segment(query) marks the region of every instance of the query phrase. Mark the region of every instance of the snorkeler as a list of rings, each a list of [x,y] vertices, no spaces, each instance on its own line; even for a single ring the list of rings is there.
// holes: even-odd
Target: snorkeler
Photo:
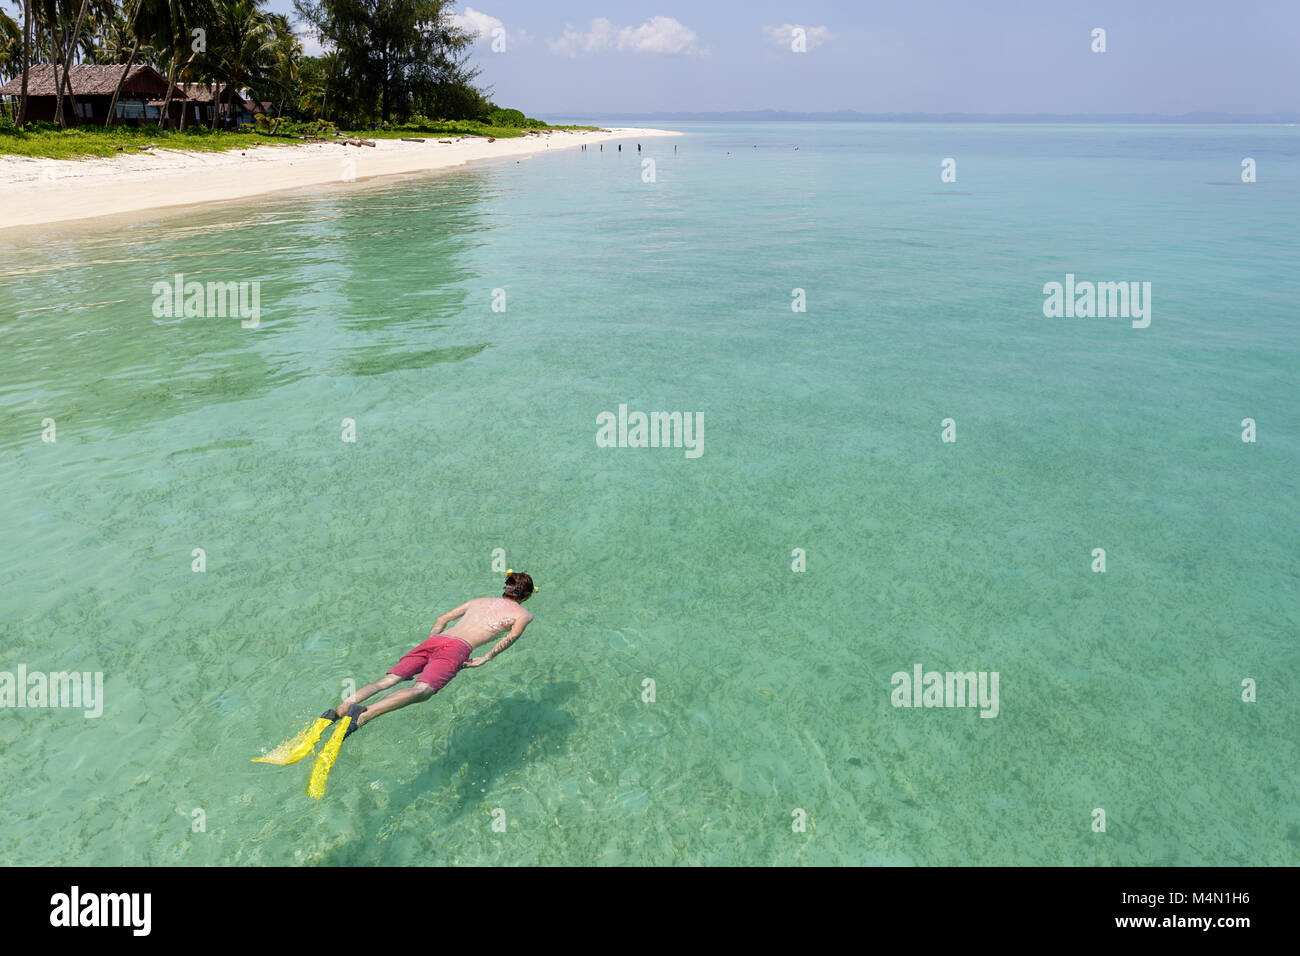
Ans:
[[[534,616],[522,607],[535,590],[531,577],[527,573],[508,571],[502,596],[472,599],[438,617],[428,639],[406,653],[384,677],[343,698],[337,708],[328,709],[307,729],[254,761],[282,765],[295,763],[312,752],[327,726],[340,722],[317,759],[308,786],[308,794],[318,799],[323,795],[328,774],[346,737],[378,716],[413,703],[425,701],[442,689],[464,667],[479,667],[509,648],[521,635]],[[413,677],[415,686],[390,694],[374,705],[363,706],[360,702]],[[473,652],[501,634],[505,634],[486,654],[472,658]]]

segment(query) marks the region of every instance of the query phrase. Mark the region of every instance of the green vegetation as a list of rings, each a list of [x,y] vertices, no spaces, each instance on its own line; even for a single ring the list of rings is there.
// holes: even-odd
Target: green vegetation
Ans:
[[[328,53],[309,66],[309,80],[322,90],[321,108],[327,117],[343,125],[363,126],[374,120],[403,121],[416,113],[452,119],[485,119],[496,108],[473,83],[480,70],[468,64],[468,49],[474,37],[454,25],[451,0],[294,0],[295,13],[315,30]]]
[[[543,121],[526,117],[521,111],[512,109],[496,109],[487,116],[487,122],[496,127],[532,129],[533,128],[544,128],[548,125]]]
[[[444,137],[473,136],[497,138],[517,138],[527,135],[529,130],[517,127],[493,125],[471,121],[438,121],[422,120],[403,124],[356,132],[347,135],[363,138]],[[591,130],[597,127],[567,126],[550,126],[541,122],[535,129],[564,130]]]
[[[192,127],[182,132],[174,130],[162,131],[156,126],[127,127],[117,126],[109,128],[86,126],[61,130],[49,123],[31,124],[21,131],[7,121],[0,124],[0,153],[40,158],[75,159],[90,157],[111,157],[127,153],[138,153],[140,147],[156,144],[160,148],[199,151],[221,151],[233,149],[245,149],[254,144],[291,144],[294,140],[267,138],[244,132],[220,130],[214,131],[204,127]]]
[[[21,131],[5,118],[0,118],[0,153],[38,158],[75,159],[90,157],[110,157],[139,152],[139,147],[154,145],[157,149],[204,151],[242,150],[257,145],[289,146],[302,144],[305,137],[373,139],[478,137],[514,138],[526,135],[526,129],[489,125],[475,121],[436,121],[414,116],[410,122],[373,129],[341,131],[324,121],[304,122],[286,119],[278,122],[259,117],[258,131],[212,130],[206,127],[190,127],[183,131],[162,129],[153,125],[134,127],[115,126],[108,128],[85,126],[62,130],[49,123],[29,124]],[[596,129],[592,127],[548,127],[543,124],[546,129]],[[269,135],[273,126],[276,134]]]
[[[497,138],[516,138],[526,135],[532,130],[593,130],[599,127],[579,126],[550,126],[543,121],[526,119],[521,123],[513,122],[513,117],[508,116],[502,117],[503,113],[523,114],[515,110],[507,111],[495,110],[486,121],[474,120],[434,120],[422,115],[414,115],[405,122],[396,124],[380,123],[366,129],[355,130],[350,135],[365,138],[390,138],[406,136],[479,136]]]
[[[25,104],[16,96],[8,123],[0,122],[0,152],[55,157],[115,155],[119,148],[157,143],[160,148],[238,149],[252,142],[292,142],[280,135],[320,135],[323,130],[348,129],[358,137],[415,134],[514,137],[547,124],[491,102],[490,91],[474,85],[479,71],[468,62],[473,36],[455,26],[452,0],[294,0],[298,23],[266,9],[265,0],[2,0],[13,5],[21,20],[0,14],[0,82],[22,74],[24,63],[54,64],[55,82],[66,89],[67,67],[78,64],[150,64],[172,84],[192,84],[216,95],[221,105],[200,128],[188,109],[181,130],[169,129],[171,92],[162,106],[158,127],[104,128],[79,119],[60,97],[54,125],[26,123]],[[274,139],[236,131],[232,115],[242,112],[245,97],[264,106],[267,115],[257,117],[258,130]],[[297,32],[305,25],[318,35],[328,53],[306,56]]]

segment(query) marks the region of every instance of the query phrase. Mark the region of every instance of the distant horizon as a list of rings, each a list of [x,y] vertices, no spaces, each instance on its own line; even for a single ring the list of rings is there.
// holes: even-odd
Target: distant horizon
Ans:
[[[643,121],[780,122],[893,122],[1012,123],[1138,124],[1205,125],[1300,125],[1300,113],[1236,114],[1213,111],[1196,111],[1179,114],[1130,113],[1116,114],[1002,113],[950,112],[946,113],[908,112],[868,113],[850,109],[827,111],[794,111],[770,109],[757,110],[621,112],[616,111],[548,110],[540,112],[539,118],[556,117],[573,120],[620,119]]]

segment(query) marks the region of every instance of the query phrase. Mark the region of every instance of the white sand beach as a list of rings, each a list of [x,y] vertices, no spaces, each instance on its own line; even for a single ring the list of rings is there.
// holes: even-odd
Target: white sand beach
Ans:
[[[520,158],[557,149],[576,149],[582,144],[621,143],[635,151],[635,140],[680,134],[672,131],[635,128],[612,128],[595,131],[550,130],[513,139],[455,138],[430,136],[422,143],[377,138],[373,147],[325,143],[280,146],[258,145],[251,136],[249,149],[214,153],[158,149],[102,159],[57,160],[0,155],[0,230],[17,230],[28,227],[242,198],[309,187],[331,188],[382,176],[438,170],[478,161]]]

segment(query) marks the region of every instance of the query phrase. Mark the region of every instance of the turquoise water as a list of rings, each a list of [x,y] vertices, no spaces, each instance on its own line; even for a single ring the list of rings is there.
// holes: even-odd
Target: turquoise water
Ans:
[[[0,237],[0,671],[103,671],[104,716],[54,708],[2,710],[0,860],[36,864],[1296,864],[1300,859],[1297,547],[1300,130],[1276,127],[763,125],[683,126],[686,137],[642,141],[657,181],[644,183],[635,147],[558,151],[529,160],[159,215],[134,225],[95,224]],[[373,681],[425,635],[439,612],[500,587],[493,549],[539,584],[525,638],[487,667],[464,672],[433,700],[383,717],[347,741],[319,805],[303,794],[310,762],[284,768],[249,763],[338,699],[344,680]],[[1042,286],[1069,273],[1082,280],[1151,282],[1152,320],[1044,318]],[[891,706],[891,675],[913,669],[999,673],[999,712]],[[619,408],[702,413],[704,449],[597,447],[596,416]],[[260,322],[153,316],[154,282],[260,282]],[[1240,183],[1244,156],[1258,161],[1259,182]],[[940,183],[942,158],[957,159],[957,182]]]

